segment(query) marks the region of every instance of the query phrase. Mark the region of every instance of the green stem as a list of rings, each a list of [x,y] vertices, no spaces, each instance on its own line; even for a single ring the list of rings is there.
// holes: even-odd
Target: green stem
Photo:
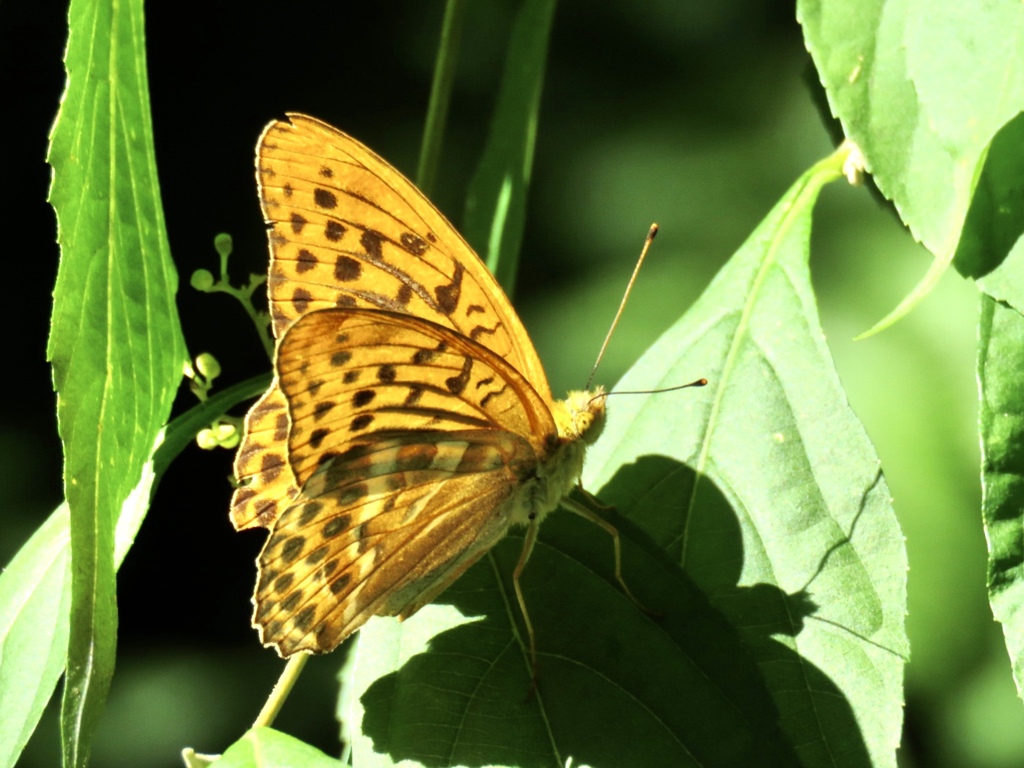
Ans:
[[[205,427],[240,402],[259,396],[270,386],[271,374],[263,374],[232,386],[204,400],[170,422],[165,431],[164,440],[155,452],[153,460],[156,477],[160,479],[171,462],[186,446],[192,442],[199,430]]]
[[[308,653],[300,653],[291,657],[259,714],[253,724],[253,728],[271,726],[291,691],[309,657]]]
[[[423,141],[416,178],[419,189],[429,197],[434,187],[449,107],[466,5],[465,0],[448,0],[444,17],[424,131]]]

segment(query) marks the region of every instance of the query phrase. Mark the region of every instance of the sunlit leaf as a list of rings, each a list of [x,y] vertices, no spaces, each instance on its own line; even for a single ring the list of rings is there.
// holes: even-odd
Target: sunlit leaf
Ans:
[[[68,508],[62,504],[34,534],[0,575],[0,696],[4,703],[4,717],[0,718],[0,766],[13,766],[33,731],[64,667],[67,644],[70,589]]]
[[[646,530],[688,574],[739,634],[744,649],[756,660],[779,711],[780,723],[805,765],[893,765],[901,731],[902,671],[908,649],[904,628],[906,555],[876,453],[846,400],[821,331],[807,264],[811,209],[821,184],[837,170],[826,163],[804,175],[728,263],[687,316],[645,355],[620,384],[624,390],[670,386],[703,375],[710,380],[707,394],[682,393],[620,398],[585,474],[593,486],[611,482],[601,496]],[[665,406],[674,400],[676,416]]]
[[[185,355],[174,299],[178,281],[169,255],[156,174],[145,65],[142,2],[94,3],[74,0],[69,11],[70,35],[65,60],[69,80],[54,129],[48,159],[54,170],[50,201],[56,211],[61,252],[48,352],[58,396],[58,422],[65,455],[65,495],[71,512],[72,601],[63,717],[64,765],[84,765],[113,672],[117,622],[114,573],[115,527],[123,506],[132,494],[148,502],[145,467],[151,459],[180,378]]]
[[[916,0],[849,2],[800,1],[797,14],[833,113],[840,119],[845,132],[864,152],[868,168],[882,193],[893,202],[906,226],[934,254],[934,262],[920,283],[877,328],[883,327],[907,312],[932,288],[953,259],[988,146],[998,131],[1024,108],[1024,51],[1019,34],[1024,22],[1024,5],[1006,2],[980,3]],[[1022,150],[1018,144],[1012,154],[1019,156]]]

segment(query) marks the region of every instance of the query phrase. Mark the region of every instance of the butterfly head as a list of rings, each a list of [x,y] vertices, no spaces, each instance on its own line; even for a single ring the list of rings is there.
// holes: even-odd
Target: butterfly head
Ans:
[[[588,445],[594,443],[600,435],[604,427],[606,416],[606,394],[601,386],[592,391],[570,391],[565,400],[555,405],[562,407],[556,409],[555,416],[560,437],[566,440],[581,440]]]

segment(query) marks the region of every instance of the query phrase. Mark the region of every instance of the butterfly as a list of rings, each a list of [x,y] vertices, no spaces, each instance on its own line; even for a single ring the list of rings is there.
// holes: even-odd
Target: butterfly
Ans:
[[[230,517],[237,530],[262,526],[271,530],[259,557],[253,619],[261,640],[285,658],[299,652],[329,653],[374,615],[409,617],[441,593],[515,526],[526,526],[523,551],[512,578],[535,664],[537,645],[518,581],[545,516],[561,504],[595,521],[614,536],[617,579],[624,589],[618,533],[606,520],[567,496],[579,481],[586,447],[599,436],[605,420],[605,393],[599,389],[554,400],[538,356],[518,316],[489,270],[447,220],[410,181],[357,140],[312,117],[293,113],[266,126],[257,146],[257,181],[270,241],[269,301],[276,346],[273,384],[248,413],[234,471],[241,484],[233,495]]]

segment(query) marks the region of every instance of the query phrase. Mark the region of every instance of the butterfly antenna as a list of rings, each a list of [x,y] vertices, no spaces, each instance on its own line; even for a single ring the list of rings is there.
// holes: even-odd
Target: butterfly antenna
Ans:
[[[612,395],[647,395],[664,393],[677,391],[682,389],[694,387],[702,387],[708,384],[707,378],[701,378],[690,383],[652,390],[646,390],[624,391],[618,390],[611,392],[605,393],[603,397],[609,397]]]
[[[611,338],[618,324],[636,280],[640,269],[645,259],[652,242],[658,231],[657,223],[652,223],[644,243],[642,250],[629,281],[617,311],[603,342],[585,388],[588,391]]]

